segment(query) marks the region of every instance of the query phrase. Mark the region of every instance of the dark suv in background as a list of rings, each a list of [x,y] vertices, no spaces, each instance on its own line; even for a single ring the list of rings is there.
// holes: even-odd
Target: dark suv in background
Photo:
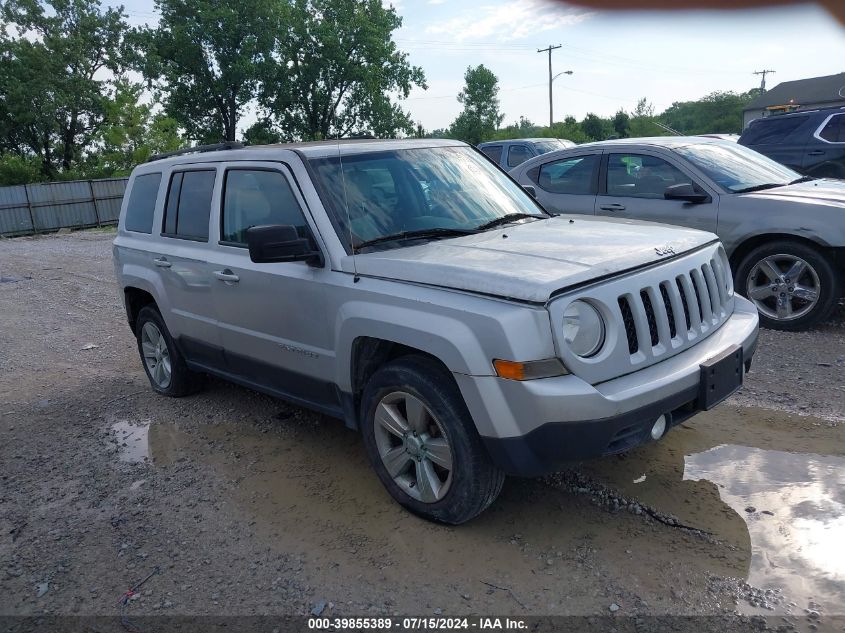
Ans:
[[[533,157],[553,151],[575,147],[575,143],[566,139],[546,138],[525,138],[508,140],[484,142],[477,146],[489,159],[507,171]]]
[[[845,108],[839,107],[795,112],[753,120],[739,138],[738,142],[767,156],[803,174],[818,177],[845,179]]]

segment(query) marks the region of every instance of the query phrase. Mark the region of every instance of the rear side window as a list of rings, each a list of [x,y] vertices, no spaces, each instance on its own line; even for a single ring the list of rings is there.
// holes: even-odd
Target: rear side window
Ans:
[[[823,139],[829,142],[845,142],[845,115],[838,114],[830,118],[818,135]]]
[[[501,161],[503,149],[503,146],[499,145],[495,145],[493,146],[488,146],[481,148],[483,153],[489,157],[494,163],[499,164]]]
[[[507,163],[509,167],[514,167],[518,165],[532,157],[532,154],[528,147],[524,145],[514,145],[509,148]]]
[[[303,237],[309,235],[304,215],[286,178],[281,173],[274,171],[239,169],[233,169],[226,172],[221,233],[221,241],[229,244],[246,245],[246,232],[250,227],[265,225],[291,225],[297,228],[297,232]]]
[[[138,176],[134,179],[127,206],[125,221],[125,230],[149,234],[152,232],[153,218],[157,197],[162,175],[161,173],[151,173]]]
[[[171,177],[163,226],[163,234],[167,236],[200,241],[207,241],[211,202],[216,171],[212,170],[175,172]]]
[[[765,144],[775,144],[783,141],[790,134],[803,124],[807,120],[806,116],[779,117],[775,115],[769,118],[758,120],[749,127],[742,136],[742,144],[749,146]]]
[[[594,154],[585,156],[573,157],[543,164],[539,170],[537,182],[541,188],[552,193],[565,194],[596,194],[594,186],[600,161],[600,154]]]

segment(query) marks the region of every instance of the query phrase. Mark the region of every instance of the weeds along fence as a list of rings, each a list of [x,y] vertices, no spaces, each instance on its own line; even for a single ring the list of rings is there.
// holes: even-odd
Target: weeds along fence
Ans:
[[[0,236],[9,237],[56,231],[63,228],[87,228],[117,224],[121,205],[128,178],[118,178],[56,182],[0,187]]]

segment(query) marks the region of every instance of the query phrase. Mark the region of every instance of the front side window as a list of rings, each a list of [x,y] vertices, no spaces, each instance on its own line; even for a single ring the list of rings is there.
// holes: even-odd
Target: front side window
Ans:
[[[537,182],[540,187],[548,192],[560,194],[596,194],[593,184],[600,162],[600,154],[567,158],[543,164],[539,170]]]
[[[675,148],[675,151],[706,174],[711,179],[729,192],[736,193],[775,187],[785,185],[801,177],[798,173],[749,148],[733,143],[726,142],[722,143],[704,143]]]
[[[163,226],[163,234],[167,236],[200,241],[208,241],[210,210],[216,172],[212,170],[198,170],[196,171],[175,172],[171,177]]]
[[[528,147],[524,145],[513,145],[509,147],[507,163],[509,167],[514,167],[524,162],[530,158],[532,158],[532,154]]]
[[[125,228],[129,231],[151,234],[152,230],[154,212],[162,175],[161,173],[151,173],[137,176],[134,180],[127,205],[125,224]]]
[[[610,154],[608,158],[607,175],[607,196],[626,196],[644,198],[663,199],[666,188],[674,185],[686,183],[692,184],[691,178],[662,158],[648,155],[632,154]]]
[[[287,179],[282,173],[275,171],[244,169],[229,169],[225,175],[221,227],[221,242],[233,245],[246,245],[246,231],[251,227],[265,225],[290,225],[296,227],[299,234],[303,236],[308,234],[307,224],[304,215]]]
[[[503,146],[499,145],[493,146],[487,146],[482,148],[482,152],[490,158],[494,163],[499,164],[501,161],[503,149]]]
[[[357,249],[365,242],[406,232],[433,231],[473,231],[488,223],[513,214],[523,214],[542,218],[546,217],[526,192],[475,150],[465,147],[438,147],[363,153],[344,156],[341,162],[338,156],[310,159],[319,193],[336,229],[338,236],[348,250]],[[390,247],[402,246],[401,240],[384,245]]]
[[[845,142],[845,115],[839,114],[830,118],[819,133],[820,137],[828,142],[835,143]]]

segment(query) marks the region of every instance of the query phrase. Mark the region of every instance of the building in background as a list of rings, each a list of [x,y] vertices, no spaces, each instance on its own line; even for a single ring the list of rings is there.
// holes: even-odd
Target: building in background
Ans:
[[[743,111],[743,127],[747,127],[752,120],[762,117],[794,111],[800,109],[812,109],[822,107],[845,106],[845,72],[839,74],[791,81],[781,83],[754,99]]]

